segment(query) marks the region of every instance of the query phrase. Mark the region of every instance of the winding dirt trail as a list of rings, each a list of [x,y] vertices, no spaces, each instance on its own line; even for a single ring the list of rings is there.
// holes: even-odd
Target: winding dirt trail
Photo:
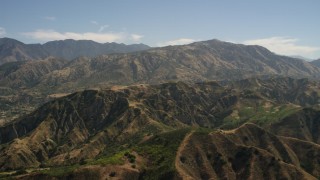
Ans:
[[[175,166],[178,173],[181,177],[184,180],[194,180],[194,178],[189,175],[189,174],[185,172],[184,168],[182,167],[183,165],[180,160],[181,155],[183,150],[186,146],[188,142],[189,141],[191,136],[194,132],[193,130],[192,132],[191,132],[187,135],[185,137],[179,147],[176,155],[175,162]]]

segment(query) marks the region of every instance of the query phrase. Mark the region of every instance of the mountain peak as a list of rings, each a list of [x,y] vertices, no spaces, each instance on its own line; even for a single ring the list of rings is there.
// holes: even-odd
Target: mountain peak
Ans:
[[[5,38],[0,38],[0,45],[6,45],[4,44],[8,45],[12,45],[16,44],[25,45],[25,44],[17,40],[11,38],[3,37]]]

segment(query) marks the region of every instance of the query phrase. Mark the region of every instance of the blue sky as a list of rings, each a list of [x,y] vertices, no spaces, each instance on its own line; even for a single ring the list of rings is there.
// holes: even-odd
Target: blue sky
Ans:
[[[99,42],[116,42],[129,44],[134,43],[143,43],[153,46],[159,46],[185,44],[195,41],[214,39],[246,44],[257,44],[262,45],[279,54],[304,56],[310,58],[320,58],[320,0],[270,0],[266,1],[252,0],[169,0],[156,1],[152,0],[66,0],[1,0],[0,5],[0,36],[14,38],[25,43],[43,43],[51,40],[70,39],[89,39]]]

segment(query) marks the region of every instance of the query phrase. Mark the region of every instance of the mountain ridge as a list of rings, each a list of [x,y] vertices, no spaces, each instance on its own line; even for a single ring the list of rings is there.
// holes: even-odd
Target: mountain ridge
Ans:
[[[104,54],[119,53],[125,53],[150,49],[150,47],[146,45],[142,44],[133,44],[129,45],[114,43],[100,43],[89,40],[73,40],[71,39],[55,41],[50,41],[46,43],[42,44],[25,44],[21,42],[14,39],[6,38],[0,38],[0,64],[3,64],[7,62],[44,59],[50,56],[56,56],[54,57],[70,60],[80,56],[85,56],[92,57]]]

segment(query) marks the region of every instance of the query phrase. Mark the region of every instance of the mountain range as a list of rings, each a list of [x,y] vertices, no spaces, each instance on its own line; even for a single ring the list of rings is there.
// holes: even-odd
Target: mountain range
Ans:
[[[39,61],[29,62],[28,61],[13,63],[1,66],[1,70],[2,77],[0,81],[13,83],[16,79],[25,81],[19,85],[15,84],[7,85],[8,87],[15,86],[23,87],[25,86],[29,87],[41,84],[53,86],[58,86],[65,83],[72,83],[77,87],[84,83],[87,86],[101,84],[120,84],[151,83],[151,84],[173,80],[179,80],[193,82],[211,80],[241,79],[256,76],[269,76],[276,75],[280,76],[318,78],[320,74],[319,68],[303,60],[277,55],[260,46],[247,46],[239,44],[235,44],[214,40],[198,42],[187,45],[177,46],[171,46],[129,53],[123,53],[107,55],[101,55],[93,58],[87,57],[81,57],[68,61],[51,57]],[[50,62],[60,62],[60,66],[56,66],[52,69],[43,66],[47,63],[50,67]],[[41,68],[47,69],[41,73]]]
[[[106,43],[102,44],[89,40],[72,40],[72,39],[56,41],[51,41],[44,44],[25,44],[16,40],[8,38],[0,38],[0,64],[3,64],[7,62],[23,61],[30,60],[37,60],[46,58],[50,56],[71,60],[77,57],[84,56],[92,57],[104,54],[120,53],[124,53],[143,50],[149,49],[150,47],[146,45],[142,44],[135,44],[129,45],[114,43]]]
[[[170,81],[199,82],[215,80],[238,80],[253,77],[258,77],[265,78],[279,76],[288,77],[317,79],[320,74],[320,68],[300,59],[277,55],[260,46],[248,46],[224,42],[217,40],[210,40],[179,46],[171,46],[160,48],[154,48],[147,50],[128,53],[121,53],[105,55],[100,55],[96,57],[79,57],[72,60],[66,60],[62,58],[50,57],[41,60],[27,61],[21,61],[6,63],[0,66],[0,90],[4,93],[0,97],[0,101],[4,110],[3,115],[7,119],[11,119],[22,113],[29,112],[52,97],[70,93],[80,90],[98,87],[108,87],[112,85],[125,85],[146,83],[151,84],[164,83]]]
[[[320,69],[315,61],[309,62],[296,58],[278,55],[261,46],[249,46],[214,40],[197,42],[186,45],[153,48],[143,45],[127,45],[112,43],[101,44],[90,41],[76,41],[72,40],[56,41],[40,44],[27,45],[15,40],[4,38],[0,40],[0,94],[0,178],[33,179],[317,179],[320,175],[320,104]]]

